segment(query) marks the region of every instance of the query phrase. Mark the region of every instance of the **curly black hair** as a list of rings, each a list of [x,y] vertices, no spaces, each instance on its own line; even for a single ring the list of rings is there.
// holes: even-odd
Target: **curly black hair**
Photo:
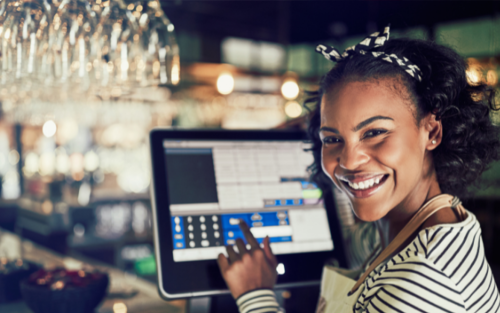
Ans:
[[[490,110],[498,110],[495,101],[495,92],[493,88],[483,83],[471,84],[467,81],[466,73],[467,65],[466,61],[452,49],[429,41],[402,38],[390,40],[376,50],[407,58],[422,70],[422,82],[409,75],[399,66],[368,55],[356,55],[335,65],[322,79],[319,90],[311,94],[304,104],[307,109],[312,102],[315,106],[311,111],[308,132],[313,144],[311,149],[314,156],[314,163],[310,166],[311,178],[324,190],[331,188],[331,182],[323,172],[321,165],[321,151],[322,143],[319,137],[320,117],[320,100],[325,91],[347,81],[364,81],[382,78],[396,78],[406,87],[415,106],[415,118],[418,126],[420,119],[430,113],[435,114],[437,119],[442,121],[443,131],[443,138],[441,143],[432,153],[439,184],[443,192],[461,196],[466,195],[468,186],[475,184],[482,173],[492,161],[500,160],[500,137],[499,127],[495,126],[490,119]]]

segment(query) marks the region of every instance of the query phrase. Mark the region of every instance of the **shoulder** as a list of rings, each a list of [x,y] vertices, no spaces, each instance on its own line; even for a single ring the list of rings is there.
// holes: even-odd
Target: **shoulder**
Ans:
[[[406,249],[372,272],[365,282],[363,290],[358,307],[362,306],[369,311],[394,312],[442,312],[465,312],[465,307],[462,298],[455,285],[448,276],[420,254]]]
[[[439,270],[449,277],[454,278],[457,273],[461,271],[463,266],[471,261],[475,258],[478,259],[481,255],[484,260],[484,252],[482,251],[481,230],[479,223],[476,218],[472,213],[468,212],[468,217],[463,221],[458,223],[438,225],[422,230],[413,241],[409,248],[416,251],[421,257],[426,259],[431,263]],[[468,260],[471,256],[473,259]]]
[[[468,212],[469,216],[462,223],[438,225],[420,231],[415,239],[398,254],[372,272],[365,282],[364,289],[357,305],[358,311],[393,312],[467,312],[499,305],[498,292],[489,266],[485,259],[480,233],[479,223],[473,214]]]

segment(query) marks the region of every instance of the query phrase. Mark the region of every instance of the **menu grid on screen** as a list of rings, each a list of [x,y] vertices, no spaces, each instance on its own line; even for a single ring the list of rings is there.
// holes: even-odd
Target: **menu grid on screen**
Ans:
[[[225,251],[224,245],[234,244],[236,239],[243,237],[238,225],[240,219],[244,220],[257,240],[261,242],[266,236],[270,237],[274,254],[285,254],[305,252],[333,250],[333,242],[331,238],[327,215],[321,197],[321,191],[316,185],[308,181],[307,167],[313,162],[312,154],[304,150],[311,145],[301,141],[191,141],[165,140],[164,145],[173,238],[173,253],[175,262],[213,259],[217,258],[218,254]]]

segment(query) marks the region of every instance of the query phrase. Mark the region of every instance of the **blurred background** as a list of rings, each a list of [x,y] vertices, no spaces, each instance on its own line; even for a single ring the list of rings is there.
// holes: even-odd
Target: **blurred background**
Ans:
[[[357,43],[367,35],[391,23],[391,37],[411,37],[434,41],[455,48],[469,63],[468,78],[474,82],[483,81],[498,88],[500,71],[500,1],[250,1],[124,0],[1,0],[0,8],[0,227],[64,255],[90,258],[155,282],[156,265],[153,256],[151,221],[149,152],[147,144],[148,132],[155,127],[250,129],[304,127],[307,113],[302,104],[308,90],[317,90],[320,78],[334,65],[313,50],[318,43],[330,44],[340,50]],[[500,252],[494,249],[495,239],[500,238],[500,165],[494,165],[484,176],[484,183],[464,202],[481,220],[486,251],[490,263],[500,265]],[[500,124],[500,115],[494,114],[492,118]],[[8,253],[0,249],[0,256]]]

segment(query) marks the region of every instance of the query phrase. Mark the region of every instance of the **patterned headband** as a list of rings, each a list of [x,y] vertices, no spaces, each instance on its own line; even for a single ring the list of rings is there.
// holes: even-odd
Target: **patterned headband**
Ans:
[[[371,51],[384,45],[389,38],[390,26],[386,26],[382,34],[380,32],[376,32],[367,37],[356,45],[347,48],[342,54],[335,48],[319,44],[316,48],[316,52],[321,53],[325,56],[325,58],[334,62],[340,62],[346,60],[355,54],[366,55],[371,55],[376,58],[380,58],[386,62],[393,63],[400,66],[410,75],[420,81],[422,80],[422,73],[419,67],[410,62],[405,56],[401,58],[394,54],[389,54],[379,51]]]

